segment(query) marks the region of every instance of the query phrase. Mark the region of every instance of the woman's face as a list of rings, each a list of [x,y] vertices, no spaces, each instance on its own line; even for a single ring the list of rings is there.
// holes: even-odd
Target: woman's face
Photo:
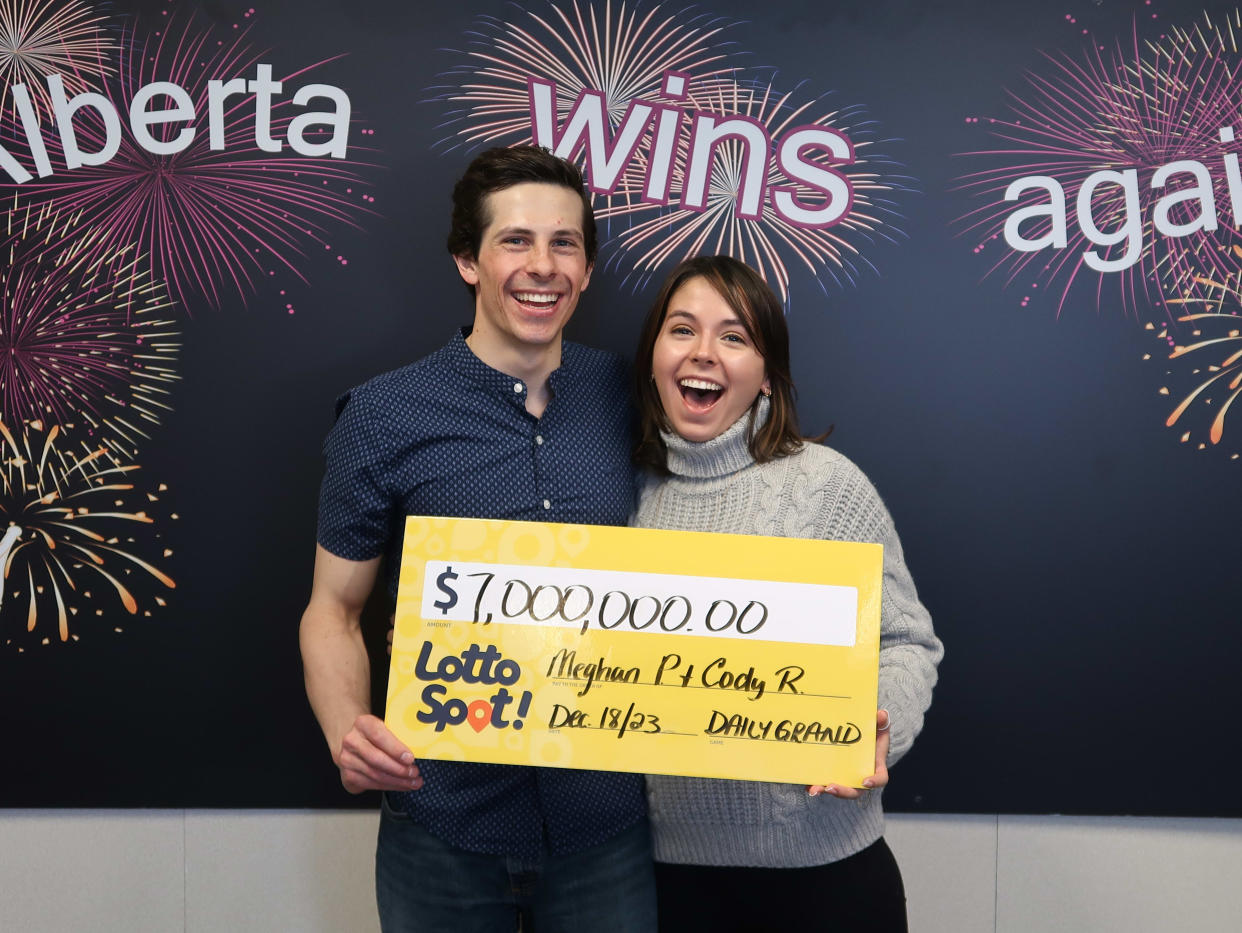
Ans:
[[[761,390],[768,388],[765,364],[745,326],[725,300],[702,276],[688,279],[672,295],[653,350],[652,372],[663,409],[673,429],[683,438],[697,442],[708,441],[725,431],[750,407]]]

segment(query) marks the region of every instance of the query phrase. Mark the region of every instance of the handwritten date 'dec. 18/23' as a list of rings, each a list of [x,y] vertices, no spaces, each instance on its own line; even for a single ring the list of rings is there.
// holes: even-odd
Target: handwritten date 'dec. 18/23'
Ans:
[[[592,722],[586,711],[574,709],[558,704],[554,704],[549,723],[549,729],[574,728],[597,729],[616,732],[618,738],[622,737],[629,731],[650,734],[657,734],[661,732],[659,716],[642,712],[635,709],[635,703],[630,703],[627,710],[608,706],[603,707],[597,724]]]

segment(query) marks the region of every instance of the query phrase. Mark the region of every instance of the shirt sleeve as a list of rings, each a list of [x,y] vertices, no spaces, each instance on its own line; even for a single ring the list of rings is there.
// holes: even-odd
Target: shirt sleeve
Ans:
[[[358,561],[369,560],[382,555],[389,539],[393,501],[384,481],[386,453],[381,443],[376,416],[355,393],[346,393],[337,401],[337,419],[324,444],[326,468],[320,491],[317,539],[319,544],[330,552],[345,559]]]

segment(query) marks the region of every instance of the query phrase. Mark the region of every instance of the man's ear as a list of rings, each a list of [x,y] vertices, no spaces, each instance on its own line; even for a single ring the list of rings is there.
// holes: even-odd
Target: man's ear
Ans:
[[[589,284],[593,270],[593,264],[589,264],[586,269],[586,272],[581,284],[580,291],[585,291]]]
[[[477,259],[468,255],[459,255],[454,257],[459,273],[464,281],[469,285],[473,286],[477,286],[479,279],[477,264]]]

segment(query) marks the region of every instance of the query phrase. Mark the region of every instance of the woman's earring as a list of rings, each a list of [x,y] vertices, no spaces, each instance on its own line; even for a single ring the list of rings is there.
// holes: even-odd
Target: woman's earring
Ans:
[[[771,388],[767,386],[761,387],[761,393],[765,398],[770,398],[772,394]]]

